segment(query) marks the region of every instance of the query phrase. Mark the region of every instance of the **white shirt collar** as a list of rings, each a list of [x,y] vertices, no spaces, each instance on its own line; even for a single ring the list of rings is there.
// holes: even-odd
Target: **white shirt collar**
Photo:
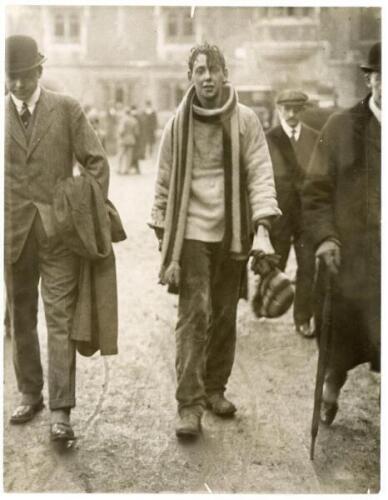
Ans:
[[[372,112],[380,124],[381,124],[381,110],[376,104],[374,101],[372,95],[369,100],[369,107]]]
[[[295,130],[295,140],[298,141],[300,136],[301,130],[301,122],[298,122],[297,126],[294,129],[288,125],[286,121],[281,118],[280,117],[280,122],[283,129],[287,136],[291,139],[292,135],[292,131]]]
[[[23,101],[15,97],[12,93],[10,94],[19,114],[21,114],[22,110],[23,102],[27,102],[26,103],[31,114],[32,114],[39,99],[40,98],[41,90],[40,86],[38,85],[34,92],[27,101]]]

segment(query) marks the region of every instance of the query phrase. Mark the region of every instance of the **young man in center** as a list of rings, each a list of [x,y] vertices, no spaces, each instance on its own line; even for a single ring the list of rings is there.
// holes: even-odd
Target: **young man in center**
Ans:
[[[176,329],[176,358],[178,417],[176,432],[178,437],[195,436],[199,435],[201,415],[206,407],[221,416],[233,416],[237,407],[223,395],[231,372],[235,354],[237,302],[241,296],[248,257],[253,246],[265,259],[274,252],[269,239],[268,230],[272,219],[280,214],[276,199],[272,166],[263,129],[255,113],[238,102],[236,92],[227,80],[227,71],[224,56],[218,47],[206,43],[192,48],[188,63],[188,78],[191,84],[175,114],[167,124],[162,137],[158,160],[158,170],[151,224],[160,243],[161,259],[160,282],[179,293],[178,318]]]

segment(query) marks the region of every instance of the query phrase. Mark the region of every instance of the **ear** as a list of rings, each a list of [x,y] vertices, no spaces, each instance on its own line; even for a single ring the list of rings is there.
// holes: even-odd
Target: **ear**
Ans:
[[[364,79],[367,87],[369,88],[371,87],[370,80],[370,74],[369,72],[365,72],[364,75]]]
[[[191,81],[192,77],[192,71],[190,70],[188,70],[187,75],[188,80]]]
[[[225,68],[223,74],[224,72],[224,80],[225,82],[228,78],[228,70],[229,69]]]

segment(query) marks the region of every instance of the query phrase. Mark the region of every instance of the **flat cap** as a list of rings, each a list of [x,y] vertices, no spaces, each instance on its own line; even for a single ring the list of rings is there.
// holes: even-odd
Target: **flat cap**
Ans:
[[[281,91],[278,95],[276,99],[276,103],[279,104],[302,105],[304,105],[308,100],[308,96],[304,93],[299,90],[288,89]]]

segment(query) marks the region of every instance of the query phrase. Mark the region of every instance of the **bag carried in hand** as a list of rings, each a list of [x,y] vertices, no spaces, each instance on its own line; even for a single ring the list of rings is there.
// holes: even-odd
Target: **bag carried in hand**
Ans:
[[[252,308],[255,314],[259,318],[263,317],[270,318],[275,318],[285,314],[292,304],[294,297],[294,290],[291,282],[283,272],[276,268],[275,268],[259,278],[255,294],[252,300]]]

